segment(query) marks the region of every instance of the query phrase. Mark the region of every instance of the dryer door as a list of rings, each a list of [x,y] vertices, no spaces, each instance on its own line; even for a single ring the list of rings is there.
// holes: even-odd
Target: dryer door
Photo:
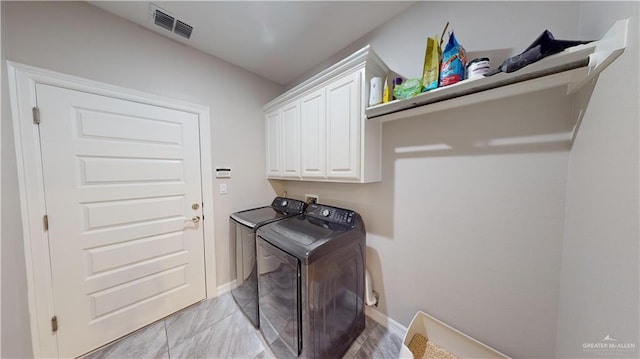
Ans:
[[[257,245],[260,321],[260,329],[277,357],[284,356],[288,353],[278,353],[283,347],[295,356],[299,355],[301,347],[300,304],[300,263],[296,258],[282,251],[269,243],[262,238],[258,236]]]

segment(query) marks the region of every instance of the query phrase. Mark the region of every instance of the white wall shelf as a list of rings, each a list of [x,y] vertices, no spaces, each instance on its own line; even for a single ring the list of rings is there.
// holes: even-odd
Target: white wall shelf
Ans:
[[[493,76],[480,78],[475,80],[467,80],[445,87],[435,89],[406,100],[396,100],[367,108],[365,112],[369,120],[375,119],[383,122],[407,118],[508,97],[536,92],[552,88],[566,86],[568,95],[576,92],[600,73],[624,51],[627,40],[628,18],[616,22],[602,39],[588,44],[571,47],[560,53],[548,57],[512,73],[499,73]]]

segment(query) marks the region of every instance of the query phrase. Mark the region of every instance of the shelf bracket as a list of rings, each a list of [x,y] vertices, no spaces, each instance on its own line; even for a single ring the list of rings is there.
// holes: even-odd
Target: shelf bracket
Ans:
[[[594,78],[623,53],[627,44],[629,19],[621,19],[616,22],[602,38],[596,42],[594,52],[589,55],[588,75],[580,81],[569,84],[568,91],[569,94],[575,92],[581,88]]]

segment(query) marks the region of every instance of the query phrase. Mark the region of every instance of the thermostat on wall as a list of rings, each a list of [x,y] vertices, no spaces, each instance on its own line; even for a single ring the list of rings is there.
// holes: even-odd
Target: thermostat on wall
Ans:
[[[216,167],[216,178],[230,178],[231,176],[231,169],[227,167],[227,168],[218,167],[217,169]]]

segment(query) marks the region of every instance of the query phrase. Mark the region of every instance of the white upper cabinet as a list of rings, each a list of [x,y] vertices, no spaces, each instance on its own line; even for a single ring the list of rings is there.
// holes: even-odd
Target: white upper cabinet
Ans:
[[[300,174],[300,119],[298,102],[295,102],[282,107],[281,156],[283,165],[282,166],[282,176],[285,177],[299,178]]]
[[[361,102],[359,97],[360,89],[360,70],[343,78],[337,80],[327,86],[326,128],[327,132],[327,178],[359,179],[360,171],[360,144]]]
[[[381,125],[379,121],[367,121],[364,111],[368,97],[368,85],[372,77],[385,77],[388,69],[371,49],[367,46],[340,62],[316,75],[265,105],[266,131],[267,178],[279,179],[335,182],[349,182],[364,183],[381,181],[380,169],[381,154],[380,147]]]
[[[265,118],[266,118],[265,130],[266,134],[266,161],[267,177],[278,177],[282,176],[282,169],[280,156],[282,151],[280,150],[281,138],[281,130],[280,111],[276,110],[266,114]]]
[[[326,153],[327,149],[326,136],[326,122],[325,111],[326,113],[325,89],[321,88],[302,98],[300,102],[301,112],[301,137],[301,174],[303,178],[326,178]]]

